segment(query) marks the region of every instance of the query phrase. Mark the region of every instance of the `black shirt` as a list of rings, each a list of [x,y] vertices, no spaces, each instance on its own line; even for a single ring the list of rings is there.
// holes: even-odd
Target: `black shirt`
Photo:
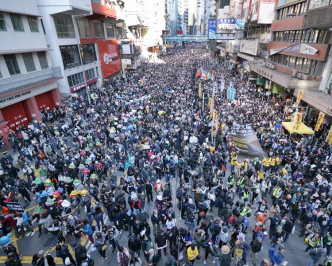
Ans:
[[[155,239],[155,243],[156,243],[158,247],[162,247],[166,245],[166,241],[167,241],[165,234],[163,235],[159,235],[161,234],[157,235]]]

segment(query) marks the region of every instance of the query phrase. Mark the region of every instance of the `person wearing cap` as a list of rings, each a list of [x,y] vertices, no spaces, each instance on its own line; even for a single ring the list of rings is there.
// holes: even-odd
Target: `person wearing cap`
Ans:
[[[220,250],[222,252],[215,252],[214,255],[216,257],[219,259],[219,265],[228,266],[232,265],[231,264],[233,253],[236,247],[236,244],[231,250],[228,245],[223,245]]]

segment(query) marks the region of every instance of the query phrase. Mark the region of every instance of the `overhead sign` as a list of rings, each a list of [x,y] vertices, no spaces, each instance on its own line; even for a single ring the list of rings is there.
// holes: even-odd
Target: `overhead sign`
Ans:
[[[194,42],[204,42],[208,41],[208,36],[204,35],[171,35],[166,37],[165,36],[165,40],[169,42],[179,42],[183,41]]]
[[[225,18],[223,19],[219,19],[218,22],[218,29],[225,29],[229,30],[240,29],[244,29],[245,21],[244,19]]]
[[[321,125],[323,122],[325,115],[323,112],[319,112],[321,113],[319,114],[317,122],[314,130],[317,131],[319,130]]]
[[[256,56],[258,51],[258,39],[253,39],[255,40],[241,40],[240,45],[240,52],[247,53],[245,54],[250,54]]]
[[[97,40],[98,47],[102,70],[103,76],[103,78],[106,78],[120,71],[121,71],[121,62],[119,49],[118,42],[117,40]]]
[[[208,26],[208,39],[211,40],[235,40],[235,34],[233,33],[217,33],[217,19],[209,19]]]
[[[257,137],[255,132],[250,124],[242,125],[234,124],[230,131],[230,136],[231,134],[233,144],[235,145],[240,152],[249,155],[257,155],[264,154],[264,152],[260,145]]]
[[[7,208],[11,211],[25,212],[24,211],[24,209],[22,205],[20,204],[22,203],[16,202],[7,202],[5,203]]]

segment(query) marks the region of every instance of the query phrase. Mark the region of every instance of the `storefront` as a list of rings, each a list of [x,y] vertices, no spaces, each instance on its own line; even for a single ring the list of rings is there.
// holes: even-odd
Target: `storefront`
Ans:
[[[56,107],[52,94],[52,91],[48,91],[48,92],[35,96],[35,97],[37,104],[38,108],[40,111],[45,110],[43,109],[50,110]]]
[[[119,49],[118,42],[117,40],[97,40],[98,47],[103,77],[105,79],[121,71],[122,70],[121,63],[120,53]]]

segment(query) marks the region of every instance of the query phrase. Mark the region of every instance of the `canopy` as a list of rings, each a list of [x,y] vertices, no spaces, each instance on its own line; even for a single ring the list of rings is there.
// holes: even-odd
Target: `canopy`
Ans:
[[[282,126],[290,133],[305,134],[314,134],[314,131],[303,123],[301,123],[299,130],[297,130],[293,129],[293,122],[282,122]]]

